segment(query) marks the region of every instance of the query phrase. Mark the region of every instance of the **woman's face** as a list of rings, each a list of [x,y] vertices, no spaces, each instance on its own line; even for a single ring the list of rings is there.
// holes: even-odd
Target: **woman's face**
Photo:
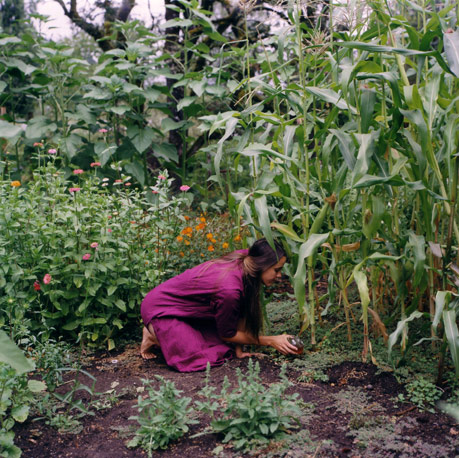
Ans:
[[[263,271],[261,275],[261,279],[262,283],[266,286],[270,286],[277,280],[281,278],[281,272],[282,268],[286,262],[286,258],[284,255],[278,262],[264,271]]]

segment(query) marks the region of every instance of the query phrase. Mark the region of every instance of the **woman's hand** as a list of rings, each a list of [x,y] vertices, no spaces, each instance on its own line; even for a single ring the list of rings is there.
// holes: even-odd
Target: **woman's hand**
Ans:
[[[284,355],[293,354],[298,354],[298,348],[291,344],[288,339],[293,337],[292,335],[285,334],[281,335],[275,336],[270,336],[271,341],[270,344],[271,346]]]

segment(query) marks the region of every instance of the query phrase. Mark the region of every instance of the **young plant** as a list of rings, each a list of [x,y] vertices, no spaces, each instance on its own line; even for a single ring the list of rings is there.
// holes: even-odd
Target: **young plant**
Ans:
[[[207,372],[206,384],[201,393],[207,401],[196,403],[198,409],[211,414],[211,428],[214,432],[224,434],[223,443],[231,442],[236,449],[248,450],[260,444],[284,437],[288,429],[299,423],[297,417],[301,416],[301,411],[295,402],[299,394],[286,395],[286,391],[290,384],[285,374],[286,366],[282,367],[280,374],[281,382],[267,387],[260,382],[260,369],[258,361],[254,366],[253,360],[249,360],[247,373],[245,376],[238,367],[237,372],[237,386],[231,390],[229,378],[225,377],[220,394],[216,393],[214,388],[209,386],[209,366]]]
[[[184,435],[189,429],[188,425],[197,423],[198,422],[190,417],[191,409],[190,404],[191,398],[179,396],[181,391],[176,388],[174,382],[166,380],[163,377],[155,376],[160,383],[159,389],[154,388],[151,384],[150,380],[145,379],[141,380],[146,387],[148,397],[144,398],[140,395],[137,404],[133,407],[138,410],[139,414],[135,416],[131,416],[129,420],[135,420],[140,424],[140,428],[136,432],[135,437],[128,443],[128,447],[133,448],[140,446],[147,452],[150,458],[154,450],[161,449],[166,449],[170,442],[176,440]]]

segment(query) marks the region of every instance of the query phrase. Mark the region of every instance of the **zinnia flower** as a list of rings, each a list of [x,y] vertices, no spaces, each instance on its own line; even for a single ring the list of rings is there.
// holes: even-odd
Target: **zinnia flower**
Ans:
[[[108,182],[109,180],[110,179],[106,177],[101,180],[104,182]]]
[[[48,150],[48,154],[54,155],[57,154],[57,150],[53,148]]]
[[[81,169],[75,169],[73,172],[73,174],[77,175],[82,174],[85,172]]]
[[[89,260],[91,258],[91,254],[87,253],[83,255],[82,258],[85,261]]]
[[[14,181],[12,181],[11,184],[12,187],[17,187],[21,186],[21,185],[20,181],[16,180]]]
[[[158,179],[162,180],[166,180],[166,177],[163,175],[158,175]]]
[[[229,246],[230,245],[226,242],[225,241],[222,245],[223,250],[224,249],[227,249]]]
[[[96,242],[94,242],[90,244],[91,248],[97,248],[99,244]]]
[[[98,132],[102,133],[106,133],[109,131],[107,129],[103,128],[102,128],[98,130]]]
[[[69,188],[69,192],[72,193],[77,192],[81,190],[81,188],[76,187],[74,188]]]
[[[41,289],[40,283],[37,281],[35,281],[33,285],[35,291],[40,291]]]
[[[209,238],[209,240],[213,238],[213,234],[211,233],[207,233],[206,236],[208,240]]]
[[[113,231],[111,230],[113,229],[109,228],[106,230],[110,233]]]
[[[208,251],[213,252],[215,249],[213,245],[209,245],[208,247]]]
[[[182,242],[183,241],[183,237],[181,236],[177,236],[176,239],[178,242]]]
[[[36,142],[32,145],[35,147],[43,147],[43,143],[39,142]]]
[[[156,190],[152,190],[153,195],[154,194],[158,194],[158,191]]]
[[[101,166],[101,163],[99,162],[94,162],[89,165],[92,167],[96,167]]]
[[[180,191],[186,192],[187,191],[190,189],[190,186],[186,185],[183,185],[179,187]]]
[[[126,188],[127,187],[131,186],[131,184],[132,183],[128,182],[126,183],[125,184]]]
[[[43,283],[45,284],[49,284],[51,282],[52,278],[50,274],[45,274],[44,278],[43,279]]]

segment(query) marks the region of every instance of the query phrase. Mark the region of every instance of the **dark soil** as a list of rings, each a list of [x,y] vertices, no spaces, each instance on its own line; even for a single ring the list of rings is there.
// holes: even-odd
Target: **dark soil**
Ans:
[[[306,381],[300,372],[290,368],[286,373],[292,384],[289,393],[297,392],[309,408],[301,420],[301,428],[291,431],[290,439],[256,451],[256,456],[327,457],[411,457],[455,457],[459,451],[459,428],[451,418],[438,412],[432,413],[421,411],[408,404],[398,404],[393,400],[403,391],[391,373],[378,371],[376,366],[359,362],[346,362],[327,369],[328,381]],[[85,416],[82,420],[82,430],[77,434],[61,434],[41,420],[35,422],[32,416],[23,424],[16,424],[16,444],[22,449],[24,457],[42,458],[61,457],[143,457],[147,454],[140,449],[128,449],[125,444],[132,436],[132,431],[126,435],[126,428],[137,424],[128,418],[138,412],[133,407],[136,403],[143,377],[155,381],[154,375],[160,375],[175,382],[176,386],[183,391],[182,395],[197,399],[206,377],[203,372],[185,374],[174,371],[166,365],[158,349],[156,359],[144,361],[139,357],[137,345],[129,345],[121,352],[92,357],[85,369],[97,379],[96,391],[100,393],[111,389],[114,382],[119,383],[115,388],[119,398],[118,403],[110,408],[95,411],[95,416]],[[157,452],[152,456],[187,458],[211,457],[214,449],[221,444],[221,438],[213,434],[202,435],[196,438],[189,437],[205,428],[206,419],[191,427],[191,431],[164,451]],[[245,370],[248,361],[234,359],[211,371],[211,383],[220,387],[225,375],[234,381],[236,367]],[[261,379],[266,386],[279,381],[280,368],[272,358],[259,358]],[[247,456],[225,445],[221,456],[230,457]],[[299,358],[309,358],[307,352]]]

